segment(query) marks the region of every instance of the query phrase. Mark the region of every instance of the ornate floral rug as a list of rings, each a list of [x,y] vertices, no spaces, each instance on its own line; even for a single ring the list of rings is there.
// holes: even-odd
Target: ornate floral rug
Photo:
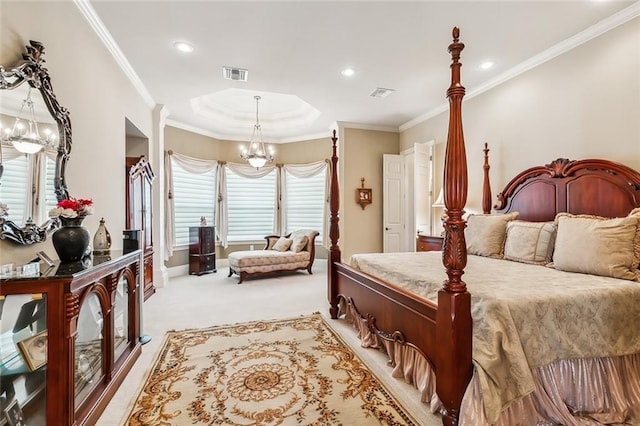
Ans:
[[[225,425],[248,426],[297,425],[417,425],[354,354],[327,326],[319,313],[308,316],[285,320],[247,323],[168,333],[157,360],[148,377],[127,421],[128,425]]]

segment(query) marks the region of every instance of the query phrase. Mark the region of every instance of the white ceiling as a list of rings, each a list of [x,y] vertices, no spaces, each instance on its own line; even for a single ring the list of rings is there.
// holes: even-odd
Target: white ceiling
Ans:
[[[562,50],[558,44],[577,35],[597,33],[596,24],[618,12],[629,15],[629,6],[637,17],[638,4],[631,1],[419,1],[336,2],[322,1],[275,2],[163,1],[91,1],[90,4],[156,103],[166,105],[169,111],[168,123],[223,139],[249,140],[255,123],[255,94],[261,95],[260,116],[265,142],[284,142],[328,136],[336,121],[351,123],[357,126],[395,130],[409,126],[443,105],[450,79],[448,46],[453,25],[460,27],[462,41],[467,46],[462,53],[462,81],[470,94],[499,79],[532,57],[545,57]],[[283,116],[282,106],[269,92],[294,96],[320,112],[315,119],[295,126],[268,124]],[[228,125],[222,118],[197,114],[193,109],[194,99],[213,94],[217,108],[230,117]],[[225,80],[222,75],[223,65],[249,69],[249,82]],[[171,46],[177,41],[186,41],[194,45],[195,51],[189,54],[180,53]],[[384,99],[368,96],[377,86],[396,90]],[[340,71],[347,66],[357,71],[353,77],[344,77]],[[489,71],[478,68],[487,59],[497,64]]]

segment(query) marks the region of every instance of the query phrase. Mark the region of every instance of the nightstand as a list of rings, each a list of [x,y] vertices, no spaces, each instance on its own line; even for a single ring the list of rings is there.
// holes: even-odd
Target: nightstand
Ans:
[[[444,238],[440,236],[434,236],[430,235],[418,234],[416,240],[416,249],[418,252],[423,251],[442,251],[443,242]]]

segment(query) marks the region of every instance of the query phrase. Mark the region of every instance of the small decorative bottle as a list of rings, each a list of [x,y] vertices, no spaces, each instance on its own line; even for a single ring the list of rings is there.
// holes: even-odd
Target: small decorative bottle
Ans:
[[[107,254],[110,252],[111,240],[110,234],[105,225],[104,218],[101,218],[99,226],[94,236],[93,241],[93,253],[98,255]]]

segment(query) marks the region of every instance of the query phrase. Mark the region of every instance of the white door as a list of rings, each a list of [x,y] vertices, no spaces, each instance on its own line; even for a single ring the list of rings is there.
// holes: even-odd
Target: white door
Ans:
[[[433,175],[432,168],[432,145],[428,143],[416,143],[414,146],[414,193],[415,227],[412,231],[413,236],[417,231],[427,234],[431,234],[431,210],[431,206],[433,202],[433,184],[432,179]]]
[[[394,252],[405,251],[404,231],[404,159],[402,155],[383,154],[383,252]]]

